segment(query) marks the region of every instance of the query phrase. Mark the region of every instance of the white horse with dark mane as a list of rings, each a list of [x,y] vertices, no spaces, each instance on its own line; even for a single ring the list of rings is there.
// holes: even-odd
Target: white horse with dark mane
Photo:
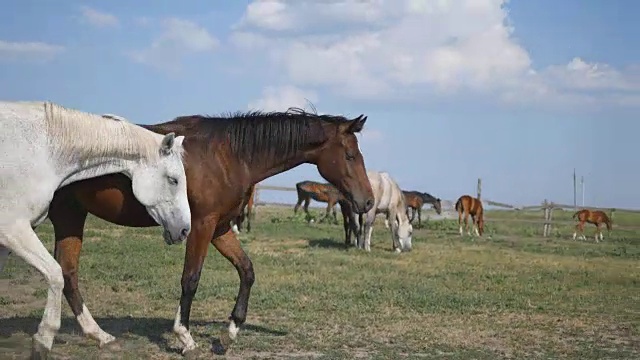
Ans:
[[[351,233],[355,233],[357,247],[370,251],[370,242],[376,215],[383,214],[389,219],[394,219],[391,223],[391,233],[393,250],[397,252],[407,251],[411,251],[412,245],[412,226],[407,216],[405,200],[400,188],[387,172],[368,171],[367,173],[375,198],[375,203],[371,210],[366,214],[364,220],[361,216],[356,216],[347,201],[340,201],[341,210],[343,215],[343,224],[345,232],[345,244],[348,246],[353,244],[351,240]],[[361,237],[364,233],[366,238]]]
[[[37,331],[33,337],[31,358],[47,358],[61,323],[61,299],[64,282],[61,268],[33,230],[47,218],[49,206],[56,190],[68,184],[81,180],[113,173],[123,173],[131,179],[134,195],[146,208],[155,221],[164,227],[164,240],[169,244],[184,241],[190,232],[191,215],[187,197],[186,177],[182,161],[184,137],[173,134],[161,135],[143,128],[115,115],[96,115],[65,108],[49,102],[0,102],[0,272],[10,252],[16,254],[43,274],[49,286],[45,310]],[[89,323],[95,322],[85,306],[77,321]]]

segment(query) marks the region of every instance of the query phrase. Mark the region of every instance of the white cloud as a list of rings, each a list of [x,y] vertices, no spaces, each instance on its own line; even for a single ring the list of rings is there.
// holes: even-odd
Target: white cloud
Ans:
[[[62,46],[54,45],[41,42],[11,42],[0,40],[0,60],[27,60],[39,62],[44,62],[52,60],[55,56],[64,51],[64,47]]]
[[[87,6],[81,6],[82,17],[83,21],[94,26],[99,27],[119,27],[119,21],[117,17],[111,14],[97,10]]]
[[[180,70],[180,64],[182,59],[190,54],[211,52],[219,46],[219,40],[214,37],[204,28],[193,22],[187,20],[175,18],[171,18],[163,21],[163,32],[152,42],[150,46],[141,50],[128,53],[134,61],[153,66],[160,69],[172,72]]]
[[[261,98],[250,103],[249,102],[248,108],[252,110],[273,111],[285,111],[291,107],[298,107],[304,109],[308,108],[310,101],[314,106],[317,102],[318,98],[315,92],[303,90],[293,86],[287,85],[277,87],[273,86],[269,86],[263,89]]]
[[[337,93],[353,97],[379,99],[410,94],[416,97],[427,94],[451,95],[463,91],[493,94],[504,100],[529,100],[558,102],[561,98],[592,103],[611,100],[617,96],[599,96],[584,91],[626,91],[634,94],[620,95],[620,102],[628,103],[639,96],[640,76],[629,76],[629,69],[620,70],[605,64],[595,64],[576,58],[566,65],[537,70],[533,68],[530,53],[513,37],[513,28],[509,23],[506,0],[335,0],[327,1],[297,0],[262,0],[250,2],[241,20],[235,26],[231,41],[239,50],[266,53],[265,59],[274,70],[282,73],[294,86],[327,87]]]

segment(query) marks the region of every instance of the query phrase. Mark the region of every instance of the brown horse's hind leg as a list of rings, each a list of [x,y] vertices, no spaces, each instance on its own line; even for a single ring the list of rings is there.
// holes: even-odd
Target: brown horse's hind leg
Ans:
[[[305,199],[305,200],[303,208],[306,214],[306,218],[309,219],[311,219],[311,216],[309,212],[308,208],[310,204],[310,198]]]
[[[595,240],[597,244],[599,241],[599,236],[603,235],[602,234],[601,229],[601,225],[600,223],[596,223]]]
[[[574,233],[573,238],[575,240],[578,233],[581,235],[577,237],[581,239],[582,240],[586,240],[586,238],[584,235],[584,223],[581,219],[577,225],[576,224],[576,229]]]
[[[54,256],[62,269],[64,281],[63,293],[85,335],[99,342],[100,347],[114,341],[115,337],[103,331],[93,318],[85,304],[78,287],[78,277],[79,259],[82,247],[84,225],[87,217],[87,211],[70,197],[65,198],[63,192],[50,204],[50,219],[53,225],[55,238],[55,245]]]
[[[468,219],[469,217],[469,212],[465,211],[464,213],[464,217],[463,222],[464,220],[464,226],[468,236],[472,235],[469,229]]]
[[[296,204],[294,207],[294,215],[298,213],[297,212],[299,209],[303,201],[305,201],[305,197],[299,194],[297,203]]]
[[[228,340],[233,341],[236,337],[240,327],[246,320],[247,311],[251,288],[255,280],[255,276],[252,263],[250,259],[242,248],[239,241],[233,232],[229,231],[224,234],[212,240],[212,243],[221,254],[230,261],[237,270],[240,280],[240,286],[235,305],[229,318],[230,322],[228,330]],[[226,336],[222,336],[221,341],[223,346],[228,346],[229,341],[225,341]]]
[[[192,229],[187,239],[184,264],[181,282],[182,289],[180,301],[175,320],[173,330],[183,345],[183,354],[196,349],[197,346],[190,333],[189,328],[189,322],[191,306],[196,293],[203,265],[218,219],[215,215],[201,219],[196,219],[192,218]],[[228,223],[226,228],[230,229]]]

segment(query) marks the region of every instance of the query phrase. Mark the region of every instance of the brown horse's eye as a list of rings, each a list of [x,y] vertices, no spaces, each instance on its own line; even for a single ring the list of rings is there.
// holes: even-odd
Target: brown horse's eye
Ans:
[[[352,153],[348,152],[344,155],[346,155],[346,159],[350,161],[355,159],[355,155]]]

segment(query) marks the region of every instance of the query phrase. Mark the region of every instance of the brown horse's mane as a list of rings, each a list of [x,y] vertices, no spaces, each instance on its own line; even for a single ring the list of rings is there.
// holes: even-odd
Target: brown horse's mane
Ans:
[[[329,139],[324,128],[327,124],[338,125],[354,121],[343,116],[333,115],[320,115],[307,112],[299,108],[290,108],[284,112],[272,112],[254,111],[229,113],[216,116],[198,115],[182,116],[166,123],[147,126],[152,129],[159,129],[163,131],[173,131],[205,140],[209,142],[214,140],[221,141],[227,141],[233,154],[251,162],[258,161],[267,157],[274,158],[286,158],[307,146],[320,144]]]

